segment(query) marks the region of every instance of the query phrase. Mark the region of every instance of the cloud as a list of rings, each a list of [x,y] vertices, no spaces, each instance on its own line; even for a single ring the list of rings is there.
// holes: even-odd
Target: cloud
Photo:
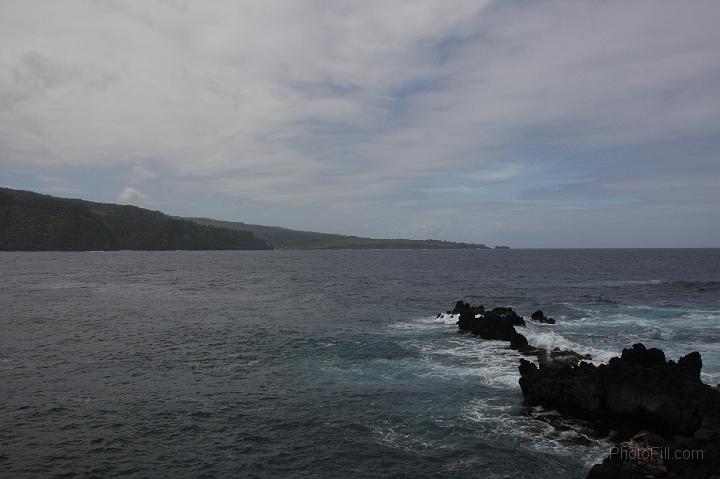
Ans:
[[[125,187],[117,197],[116,200],[117,203],[137,206],[145,206],[149,197],[147,195],[132,187]]]
[[[400,221],[407,205],[423,203],[418,215],[432,215],[422,191],[451,188],[447,178],[463,176],[461,193],[470,191],[476,201],[502,198],[506,205],[534,200],[521,191],[575,183],[612,181],[621,172],[635,180],[683,173],[690,186],[719,172],[706,163],[719,154],[715,143],[703,154],[681,155],[661,165],[654,156],[671,142],[675,152],[720,135],[720,49],[720,31],[716,27],[720,4],[700,1],[574,2],[421,1],[295,2],[73,0],[49,3],[38,0],[6,0],[0,8],[0,166],[7,171],[84,170],[132,185],[151,180],[165,185],[164,201],[170,208],[181,194],[219,195],[232,204],[256,205],[257,211],[294,211],[289,217],[311,223],[318,210],[337,209],[321,226],[328,230],[343,218],[360,220],[364,210],[384,210]],[[364,234],[382,234],[388,226],[370,218]],[[466,184],[496,181],[509,183],[501,190]],[[479,222],[485,218],[469,204],[461,207]],[[152,168],[138,164],[138,158],[153,158]],[[429,216],[416,224],[431,224]]]

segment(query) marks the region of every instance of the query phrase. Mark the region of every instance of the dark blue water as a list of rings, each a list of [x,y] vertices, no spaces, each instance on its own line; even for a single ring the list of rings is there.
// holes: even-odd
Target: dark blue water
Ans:
[[[560,428],[534,418],[535,411],[524,410],[518,384],[518,355],[503,344],[457,334],[453,321],[434,318],[460,298],[487,306],[510,305],[526,316],[539,307],[559,321],[557,325],[529,325],[525,333],[533,345],[569,347],[604,360],[637,341],[663,348],[672,359],[695,349],[704,355],[703,381],[720,382],[720,250],[483,250],[479,251],[421,251],[0,253],[0,477],[216,477],[482,477],[583,478],[591,464],[607,453],[608,444],[574,423]]]

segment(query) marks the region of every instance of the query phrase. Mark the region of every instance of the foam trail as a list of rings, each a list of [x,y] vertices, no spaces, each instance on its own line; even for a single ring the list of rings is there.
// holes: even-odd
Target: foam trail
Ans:
[[[479,426],[483,435],[516,448],[527,449],[544,453],[550,452],[565,456],[577,454],[578,447],[584,448],[590,465],[606,453],[610,443],[606,440],[593,438],[590,434],[590,428],[581,421],[562,420],[563,427],[559,429],[544,420],[535,419],[539,416],[556,416],[560,422],[560,416],[555,412],[537,408],[529,411],[529,415],[520,414],[522,409],[502,398],[486,397],[473,400],[466,404],[462,411],[462,415],[465,420]]]
[[[526,337],[531,345],[537,347],[541,347],[550,350],[557,347],[563,350],[572,350],[582,354],[590,354],[592,357],[592,362],[607,362],[612,356],[617,356],[617,352],[578,343],[567,338],[558,331],[556,326],[548,325],[537,325],[529,323],[524,329],[518,328]]]

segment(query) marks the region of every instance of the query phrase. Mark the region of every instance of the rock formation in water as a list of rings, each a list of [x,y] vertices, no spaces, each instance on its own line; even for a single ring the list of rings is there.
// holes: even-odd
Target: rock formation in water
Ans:
[[[573,351],[562,351],[557,348],[548,352],[545,348],[538,348],[529,344],[527,338],[516,330],[515,326],[527,326],[524,318],[520,316],[510,307],[497,307],[486,311],[483,305],[473,306],[462,301],[458,301],[452,311],[447,312],[459,316],[457,324],[461,331],[469,332],[484,339],[508,341],[511,349],[517,350],[524,355],[537,356],[540,363],[550,366],[570,364],[575,365],[582,359],[591,359],[590,355],[582,355]]]
[[[452,313],[460,315],[457,323],[460,330],[467,331],[484,339],[509,341],[512,349],[523,350],[529,346],[526,338],[513,327],[525,325],[525,320],[511,309],[513,308],[498,307],[486,312],[484,306],[474,306],[458,301]]]
[[[662,350],[638,344],[623,350],[621,356],[612,358],[608,363],[597,366],[584,361],[591,356],[557,348],[550,350],[533,347],[514,327],[526,324],[511,308],[498,308],[488,311],[482,306],[472,306],[460,300],[449,313],[459,316],[457,324],[461,331],[469,332],[484,339],[508,341],[512,348],[527,356],[536,356],[539,364],[520,358],[520,385],[527,405],[554,409],[565,415],[590,421],[602,434],[612,433],[617,443],[603,463],[594,465],[587,479],[704,478],[720,479],[720,389],[702,383],[700,379],[702,361],[699,352],[692,352],[674,361],[667,361]],[[555,324],[539,309],[531,317],[533,321]]]
[[[619,445],[617,454],[612,454],[601,464],[595,466],[588,477],[593,478],[690,477],[712,477],[708,471],[720,472],[720,391],[700,382],[701,356],[695,351],[675,361],[666,361],[663,351],[636,343],[632,348],[624,349],[621,356],[613,358],[606,364],[596,366],[586,362],[549,367],[541,362],[539,367],[524,359],[520,360],[520,385],[527,404],[556,409],[563,414],[592,421],[604,432],[616,431],[617,439],[634,438]],[[638,457],[637,451],[657,446],[647,445],[647,432],[654,434],[648,437],[659,437],[656,454],[647,458]],[[701,458],[687,459],[676,459],[675,453],[693,449],[701,451]],[[624,448],[635,453],[619,454]]]
[[[555,319],[548,317],[545,316],[543,311],[542,310],[538,310],[533,313],[532,312],[531,318],[532,320],[537,322],[551,324],[555,324]]]

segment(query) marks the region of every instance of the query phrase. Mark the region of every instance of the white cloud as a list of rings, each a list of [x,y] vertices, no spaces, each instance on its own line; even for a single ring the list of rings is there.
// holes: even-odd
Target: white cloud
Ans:
[[[122,190],[122,192],[117,196],[116,201],[117,203],[138,206],[145,206],[149,197],[147,195],[132,187],[127,187]]]

